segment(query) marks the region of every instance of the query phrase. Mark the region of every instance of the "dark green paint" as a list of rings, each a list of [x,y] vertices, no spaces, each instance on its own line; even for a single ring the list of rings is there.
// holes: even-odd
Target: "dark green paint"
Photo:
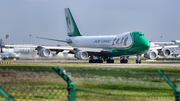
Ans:
[[[68,35],[69,37],[75,37],[75,36],[83,36],[80,34],[80,31],[78,30],[78,28],[75,22],[73,17],[73,18],[69,8],[67,8],[69,15],[68,17],[66,17],[66,23],[67,23],[67,27],[70,29],[68,25],[71,24],[73,25],[74,31],[72,33],[68,33]],[[70,21],[71,18],[71,21]],[[72,22],[71,22],[72,21]]]
[[[139,55],[143,54],[149,50],[150,46],[150,44],[148,40],[145,36],[137,36],[137,34],[144,34],[141,32],[131,32],[132,40],[133,41],[131,46],[127,48],[120,48],[116,47],[118,48],[113,48],[113,50],[111,54],[101,54],[97,56],[109,57],[124,56],[137,55]]]
[[[164,78],[169,85],[174,89],[175,93],[175,101],[180,101],[180,88],[175,85],[164,73],[162,70],[158,69],[157,71],[158,71],[160,75]]]
[[[137,36],[137,34],[144,34],[141,32],[131,32],[132,41],[132,45],[128,46],[130,47],[122,48],[123,47],[112,48],[113,52],[112,50],[112,53],[108,54],[104,54],[102,53],[96,55],[98,56],[109,57],[124,56],[135,55],[139,55],[143,54],[148,51],[150,47],[150,43],[149,42],[145,36]],[[67,8],[68,12],[68,18],[66,15],[66,20],[67,26],[70,30],[70,26],[68,25],[72,25],[74,29],[75,30],[71,33],[67,33],[69,34],[67,35],[71,37],[82,36],[79,31],[77,26],[74,20],[74,18],[73,18],[69,8]],[[71,18],[71,22],[70,20]]]
[[[76,101],[76,83],[75,83],[63,72],[64,71],[60,69],[60,67],[53,67],[53,70],[55,70],[67,83],[68,97],[68,101]],[[61,68],[62,68],[63,67],[61,67]]]
[[[0,94],[4,96],[4,97],[10,101],[15,101],[14,98],[10,95],[4,90],[0,87]]]

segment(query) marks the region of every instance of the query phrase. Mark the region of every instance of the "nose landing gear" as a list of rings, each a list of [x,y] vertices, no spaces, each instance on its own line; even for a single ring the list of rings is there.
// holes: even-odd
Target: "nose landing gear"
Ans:
[[[136,63],[139,64],[137,63],[141,64],[141,55],[137,55]]]

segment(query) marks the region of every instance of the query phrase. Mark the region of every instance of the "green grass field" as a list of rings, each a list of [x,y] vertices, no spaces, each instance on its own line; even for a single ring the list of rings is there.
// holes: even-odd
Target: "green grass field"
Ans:
[[[131,65],[125,65],[117,64],[113,65],[91,64],[87,63],[87,61],[67,60],[58,60],[50,61],[46,60],[44,61],[42,60],[38,61],[28,60],[26,61],[15,61],[19,64],[6,64],[0,65],[0,86],[15,98],[15,100],[20,101],[25,100],[23,101],[40,100],[46,101],[53,100],[51,101],[67,100],[68,93],[66,89],[67,83],[53,71],[52,68],[60,65],[64,67],[68,75],[71,75],[72,79],[77,85],[77,101],[98,101],[107,100],[118,101],[116,100],[125,101],[148,101],[146,100],[153,101],[151,100],[158,101],[174,101],[174,91],[162,78],[158,73],[157,69],[163,70],[170,78],[175,84],[180,85],[180,65],[136,65],[137,64]],[[42,62],[41,64],[25,63],[23,62]],[[0,96],[0,100],[5,100],[1,94]],[[176,64],[179,61],[173,61],[172,64]],[[163,63],[163,61],[159,61],[155,63]],[[169,64],[171,62],[165,61]],[[153,61],[149,63],[154,63]]]

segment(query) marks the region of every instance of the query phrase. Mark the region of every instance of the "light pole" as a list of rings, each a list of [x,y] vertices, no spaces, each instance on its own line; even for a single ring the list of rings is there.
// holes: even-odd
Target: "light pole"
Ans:
[[[6,37],[6,44],[9,44],[9,35],[7,33],[5,37]],[[8,51],[9,51],[9,48],[8,48]],[[7,49],[7,48],[6,49]],[[7,50],[6,51],[7,51]]]
[[[9,35],[7,33],[6,38],[6,44],[9,44]]]
[[[162,42],[162,37],[164,36],[161,36],[161,44],[163,47]]]
[[[29,35],[30,39],[30,45],[31,43],[31,37],[32,35],[31,34]]]

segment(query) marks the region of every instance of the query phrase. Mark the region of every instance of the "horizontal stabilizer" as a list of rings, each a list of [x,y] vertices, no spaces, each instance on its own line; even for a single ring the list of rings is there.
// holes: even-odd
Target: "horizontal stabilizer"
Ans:
[[[63,42],[72,43],[72,41],[68,41],[64,40],[53,39],[47,38],[38,37],[36,38],[43,39],[55,41]]]

